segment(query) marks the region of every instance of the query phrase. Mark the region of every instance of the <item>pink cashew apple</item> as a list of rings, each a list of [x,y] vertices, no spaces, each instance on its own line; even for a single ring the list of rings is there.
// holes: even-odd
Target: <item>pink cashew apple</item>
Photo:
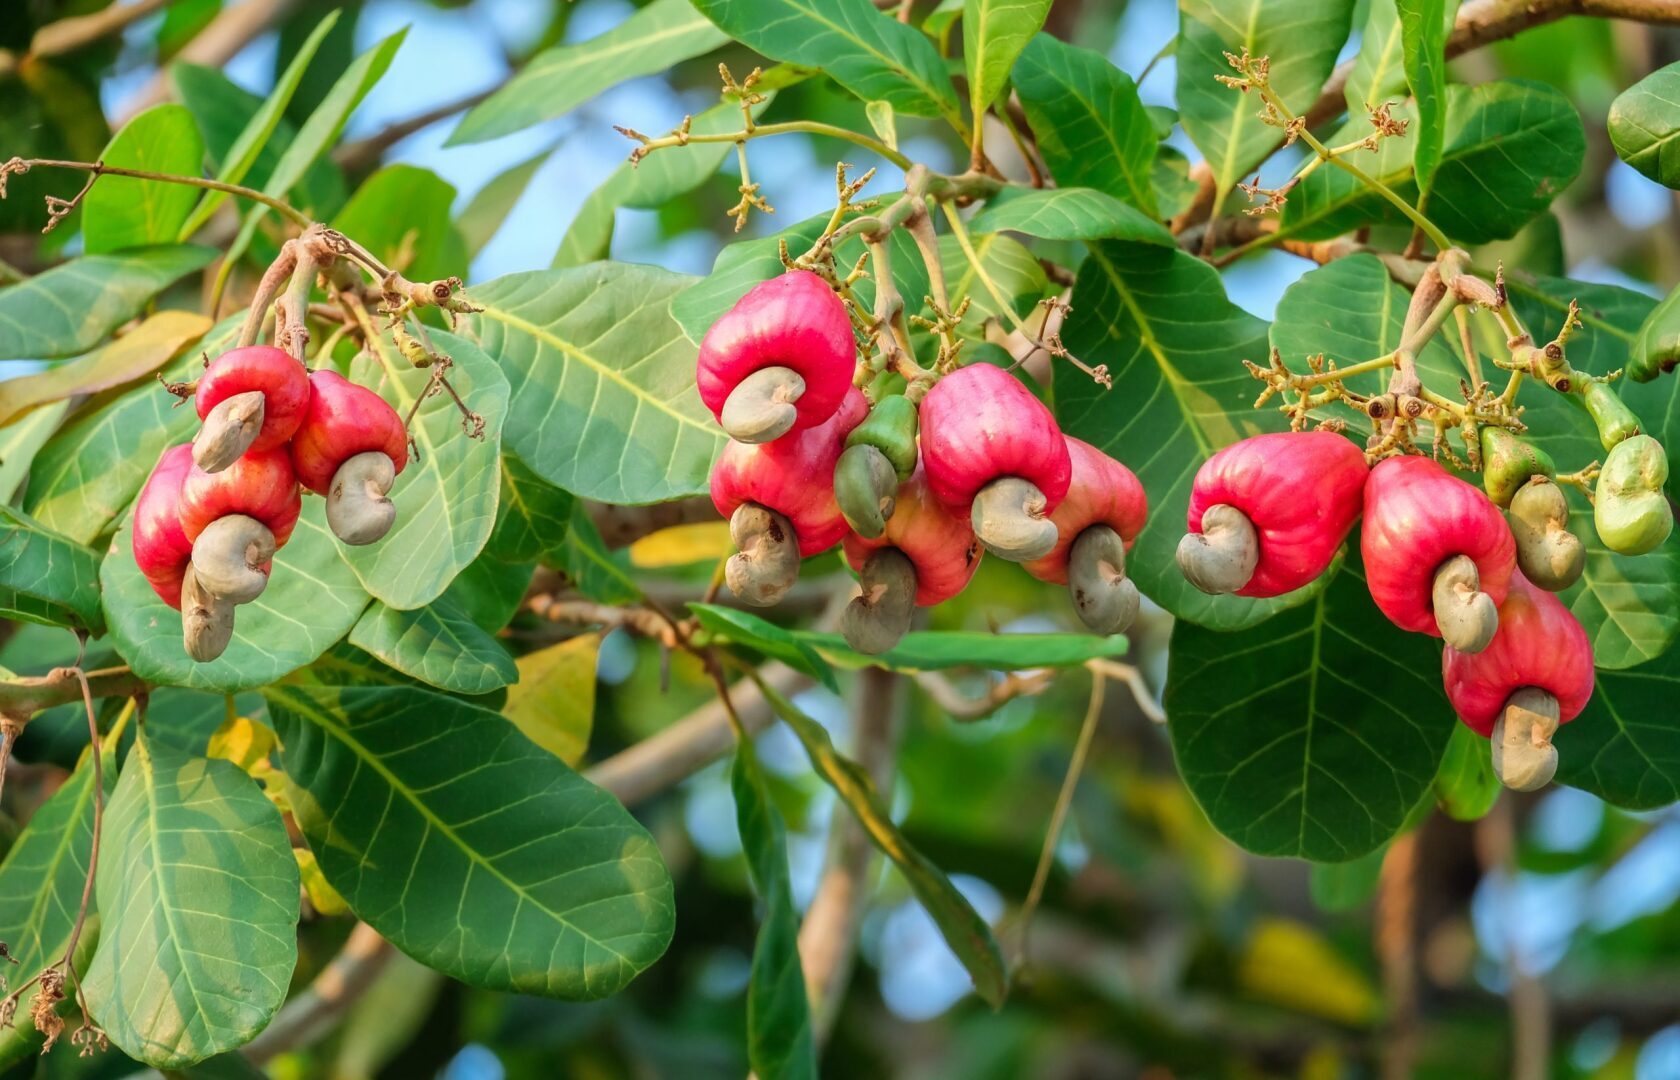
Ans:
[[[1075,608],[1087,626],[1100,634],[1123,632],[1136,615],[1140,601],[1136,586],[1125,576],[1125,555],[1145,525],[1148,499],[1138,478],[1122,464],[1083,441],[1067,436],[1065,440],[1070,457],[1072,478],[1066,496],[1049,518],[1057,530],[1056,544],[1044,557],[1024,563],[1022,568],[1039,580],[1068,586]]]
[[[305,367],[282,350],[265,344],[232,349],[216,359],[199,379],[194,396],[195,408],[203,424],[192,444],[193,460],[207,472],[221,471],[247,450],[270,450],[283,446],[297,429],[309,404],[310,390]]]
[[[293,437],[290,456],[301,485],[327,498],[326,513],[329,526],[339,539],[349,545],[371,544],[386,535],[395,522],[396,510],[388,495],[396,476],[405,468],[408,458],[408,435],[402,418],[380,395],[331,371],[321,370],[309,374],[311,393],[307,414]]]
[[[183,444],[165,449],[136,500],[133,519],[131,544],[136,563],[157,595],[173,608],[180,609],[182,582],[191,561],[192,544],[181,527],[179,510],[182,484],[193,465],[191,445]]]

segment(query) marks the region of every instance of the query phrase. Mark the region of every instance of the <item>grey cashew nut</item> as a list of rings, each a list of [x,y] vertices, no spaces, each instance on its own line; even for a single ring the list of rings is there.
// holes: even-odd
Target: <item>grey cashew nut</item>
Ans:
[[[343,462],[336,471],[326,497],[326,517],[333,534],[346,544],[356,546],[373,543],[386,535],[395,521],[396,508],[387,495],[395,479],[394,462],[385,454],[375,450],[354,455]]]
[[[872,445],[862,443],[847,448],[842,454],[835,469],[835,495],[840,511],[857,535],[872,539],[880,537],[895,509],[899,479],[893,464],[880,449]]]
[[[1558,764],[1558,753],[1551,740],[1559,725],[1560,713],[1558,701],[1551,693],[1532,687],[1523,687],[1514,692],[1507,701],[1491,733],[1492,764],[1502,783],[1515,791],[1533,791],[1544,787],[1554,777]]]
[[[255,390],[232,395],[214,406],[206,416],[192,443],[192,455],[199,468],[210,473],[219,472],[231,465],[247,450],[260,432],[265,418],[265,395]]]
[[[1027,562],[1041,558],[1054,549],[1059,536],[1057,526],[1047,518],[1047,501],[1038,487],[1025,479],[1007,476],[993,480],[979,491],[971,507],[971,521],[975,534],[985,548],[1001,558],[1017,562]]]
[[[734,440],[745,443],[762,443],[771,441],[791,430],[798,416],[794,403],[806,392],[805,380],[794,370],[784,367],[766,367],[752,373],[735,386],[727,398],[720,415],[720,424]]]
[[[189,564],[183,582],[181,600],[184,648],[190,657],[200,663],[210,662],[221,656],[230,642],[234,627],[235,604],[206,591],[199,581],[195,569]]]
[[[1498,626],[1498,610],[1493,598],[1480,590],[1479,573],[1473,559],[1464,555],[1457,555],[1443,563],[1435,573],[1432,590],[1433,612],[1437,626],[1446,644],[1463,653],[1479,653],[1491,643]]]
[[[264,591],[269,579],[262,567],[272,559],[277,549],[273,533],[257,519],[233,513],[218,519],[205,528],[193,545],[192,563],[199,586],[209,594],[236,605],[253,601]]]
[[[1087,527],[1075,539],[1069,550],[1068,589],[1076,611],[1089,630],[1105,635],[1122,632],[1130,626],[1139,611],[1140,595],[1134,583],[1125,575],[1125,548],[1121,536],[1110,526],[1097,524]]]
[[[1200,533],[1186,533],[1178,547],[1176,557],[1184,577],[1199,590],[1214,595],[1234,593],[1248,583],[1257,568],[1260,553],[1258,533],[1253,524],[1243,512],[1227,504],[1216,504],[1207,508],[1202,517]]]
[[[1522,486],[1512,498],[1509,510],[1510,524],[1515,541],[1518,564],[1525,576],[1537,586],[1552,592],[1562,591],[1579,579],[1584,569],[1585,553],[1584,544],[1568,529],[1569,513],[1567,502],[1561,487],[1542,475],[1536,475]]]
[[[861,593],[851,600],[842,615],[841,630],[848,644],[858,652],[871,655],[886,652],[900,641],[909,628],[914,610],[917,587],[915,570],[908,557],[896,548],[882,548],[869,556],[859,572]]]
[[[759,504],[748,502],[735,509],[730,522],[731,536],[739,551],[726,562],[725,578],[730,590],[745,603],[763,607],[776,605],[797,580],[801,560],[796,533],[786,517]]]

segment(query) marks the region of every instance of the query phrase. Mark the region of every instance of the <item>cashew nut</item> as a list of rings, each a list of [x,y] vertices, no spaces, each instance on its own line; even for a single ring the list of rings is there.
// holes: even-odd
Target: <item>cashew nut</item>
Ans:
[[[253,601],[263,592],[268,582],[268,574],[261,568],[273,558],[277,549],[273,533],[257,519],[233,513],[218,519],[205,528],[193,545],[192,562],[200,588],[210,594],[235,605]]]
[[[1558,753],[1551,740],[1559,725],[1560,714],[1558,701],[1551,693],[1534,687],[1523,687],[1514,692],[1507,701],[1491,733],[1491,751],[1494,770],[1504,785],[1518,791],[1534,791],[1543,787],[1554,777],[1558,763]]]
[[[781,514],[755,503],[747,502],[738,507],[732,515],[730,525],[731,536],[739,551],[727,561],[725,569],[726,582],[733,593],[747,604],[764,607],[777,604],[797,580],[800,558],[797,537],[790,522]]]
[[[1186,533],[1177,548],[1177,560],[1186,579],[1201,591],[1214,595],[1234,593],[1248,583],[1253,576],[1259,560],[1258,534],[1253,524],[1241,510],[1227,504],[1214,504],[1203,513],[1201,524],[1203,531]]]
[[[762,443],[771,441],[791,430],[798,416],[794,404],[806,390],[804,378],[792,369],[778,366],[759,369],[738,383],[726,400],[720,415],[720,424],[734,440],[745,443]]]
[[[191,658],[200,663],[210,662],[221,656],[230,642],[234,627],[235,604],[212,594],[205,590],[198,580],[195,570],[190,564],[184,577],[181,596],[182,606],[183,642],[186,651]]]
[[[245,452],[260,432],[265,418],[265,397],[262,392],[253,390],[233,395],[223,400],[211,409],[193,440],[192,453],[195,462],[204,472],[215,473],[227,468]]]
[[[1118,533],[1108,525],[1087,526],[1075,539],[1069,550],[1068,587],[1075,609],[1086,626],[1096,633],[1107,635],[1122,632],[1128,628],[1139,610],[1140,596],[1135,584],[1125,576],[1125,545]]]
[[[874,445],[860,444],[847,448],[840,457],[835,469],[835,496],[842,514],[855,532],[863,537],[876,538],[882,536],[887,521],[893,514],[899,482],[897,473],[889,459]]]
[[[1457,555],[1442,564],[1435,574],[1432,591],[1433,611],[1437,626],[1446,644],[1463,653],[1480,653],[1492,640],[1498,628],[1498,607],[1489,595],[1480,591],[1479,573],[1473,559],[1464,555]]]
[[[353,455],[343,462],[336,471],[326,497],[326,517],[332,532],[344,543],[355,546],[373,543],[388,533],[395,520],[396,508],[387,495],[395,479],[394,462],[385,454],[376,450]]]
[[[1555,592],[1568,588],[1582,575],[1586,551],[1579,538],[1568,530],[1569,510],[1562,489],[1546,477],[1537,475],[1524,484],[1511,499],[1509,515],[1519,566],[1526,577],[1540,588]]]
[[[858,652],[872,655],[886,652],[900,641],[909,628],[913,613],[917,587],[915,570],[908,557],[896,548],[883,548],[870,555],[859,572],[861,593],[850,601],[842,616],[841,629],[848,644]]]
[[[1027,562],[1043,557],[1054,548],[1058,539],[1058,528],[1047,518],[1046,499],[1035,484],[1017,477],[1007,476],[990,481],[976,496],[971,509],[971,520],[976,536],[985,547],[1001,558],[1017,562]]]

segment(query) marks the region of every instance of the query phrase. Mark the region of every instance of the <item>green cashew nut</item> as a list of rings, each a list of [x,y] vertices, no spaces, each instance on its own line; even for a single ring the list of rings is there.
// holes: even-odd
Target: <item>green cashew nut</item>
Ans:
[[[1480,443],[1483,462],[1482,476],[1485,492],[1494,503],[1502,507],[1509,506],[1515,493],[1534,476],[1554,477],[1556,473],[1555,461],[1544,450],[1504,428],[1484,425],[1480,430]]]
[[[846,448],[837,462],[834,477],[835,498],[841,512],[848,524],[858,535],[873,539],[881,536],[896,507],[896,496],[900,479],[889,459],[874,445],[860,444]]]
[[[1639,419],[1607,382],[1587,381],[1580,390],[1582,399],[1598,430],[1603,447],[1608,451],[1624,441],[1640,433],[1641,427]]]
[[[1680,365],[1680,289],[1676,289],[1648,315],[1632,343],[1628,373],[1635,382],[1648,382]]]
[[[1645,554],[1660,546],[1673,529],[1673,513],[1663,490],[1669,472],[1666,454],[1656,439],[1646,435],[1637,435],[1616,445],[1608,456],[1595,488],[1594,523],[1599,536],[1610,549],[1625,555]]]
[[[1579,538],[1568,530],[1569,510],[1562,488],[1543,476],[1537,475],[1521,488],[1511,500],[1509,515],[1519,565],[1525,576],[1535,585],[1552,592],[1562,591],[1578,580],[1584,568],[1585,550]]]

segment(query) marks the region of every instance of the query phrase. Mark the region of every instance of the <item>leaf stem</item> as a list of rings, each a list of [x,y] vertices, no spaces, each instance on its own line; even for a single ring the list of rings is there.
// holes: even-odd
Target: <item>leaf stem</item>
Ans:
[[[641,143],[631,155],[633,164],[655,150],[698,143],[742,143],[750,139],[788,133],[803,133],[826,136],[846,141],[875,153],[902,169],[908,170],[913,163],[908,157],[876,138],[836,125],[815,121],[799,120],[753,126],[751,130],[714,134],[679,131],[657,138],[645,136],[626,128],[618,128],[621,132]]]

